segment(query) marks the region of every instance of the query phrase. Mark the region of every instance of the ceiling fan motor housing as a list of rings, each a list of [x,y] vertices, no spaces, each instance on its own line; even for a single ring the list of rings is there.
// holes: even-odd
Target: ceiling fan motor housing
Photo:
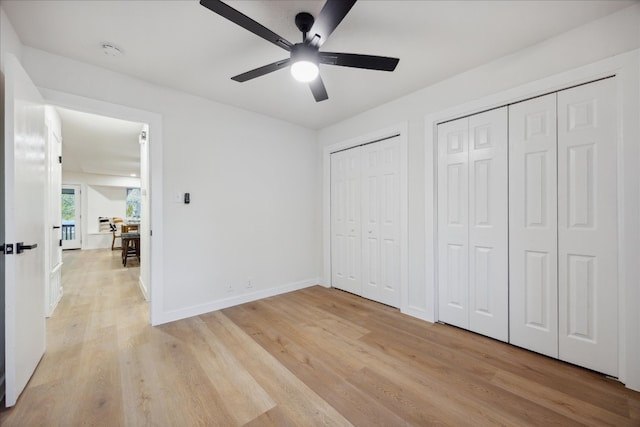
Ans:
[[[297,27],[303,34],[306,38],[306,35],[311,29],[314,23],[314,17],[310,14],[306,12],[301,12],[296,15],[295,19],[295,23]]]
[[[292,63],[302,61],[306,61],[311,62],[317,65],[319,61],[318,49],[310,45],[302,43],[298,43],[291,47],[290,58]]]

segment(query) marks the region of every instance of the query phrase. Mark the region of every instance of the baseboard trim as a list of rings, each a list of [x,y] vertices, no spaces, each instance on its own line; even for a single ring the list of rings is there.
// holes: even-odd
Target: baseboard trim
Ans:
[[[319,284],[319,278],[313,278],[272,288],[267,289],[230,297],[182,309],[169,311],[163,313],[158,325],[191,317],[254,301],[286,293],[306,288]]]
[[[139,287],[144,298],[147,302],[149,301],[149,297],[148,292],[146,286],[143,281],[141,276],[139,276]]]

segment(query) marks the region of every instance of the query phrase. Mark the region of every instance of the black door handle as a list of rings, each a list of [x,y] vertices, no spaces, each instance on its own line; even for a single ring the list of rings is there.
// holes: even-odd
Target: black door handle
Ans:
[[[54,224],[53,229],[59,229],[62,227],[60,226],[55,226]]]
[[[30,245],[24,245],[24,242],[18,242],[16,245],[16,253],[19,254],[24,252],[24,250],[31,250],[37,248],[37,243]]]

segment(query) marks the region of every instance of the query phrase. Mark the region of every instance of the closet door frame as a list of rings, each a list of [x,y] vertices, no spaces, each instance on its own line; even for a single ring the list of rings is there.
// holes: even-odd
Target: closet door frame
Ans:
[[[618,166],[617,175],[618,189],[618,265],[619,303],[618,328],[620,339],[618,343],[619,367],[619,380],[629,388],[640,391],[640,365],[635,361],[640,360],[640,331],[637,327],[640,322],[640,312],[637,308],[637,303],[640,299],[640,267],[637,262],[637,255],[640,251],[640,225],[637,220],[640,215],[640,168],[636,167],[640,160],[640,148],[637,143],[640,138],[640,125],[636,122],[640,111],[640,83],[637,78],[640,73],[640,50],[635,50],[507,90],[445,110],[425,115],[425,245],[426,293],[429,301],[428,308],[417,317],[434,322],[438,315],[437,279],[438,275],[437,226],[437,124],[506,105],[609,77],[615,77],[616,104],[618,112]]]
[[[322,216],[323,232],[323,278],[321,284],[326,287],[331,287],[332,274],[331,269],[331,154],[340,151],[394,137],[399,137],[400,163],[400,192],[399,196],[400,206],[400,311],[406,313],[409,306],[410,295],[408,282],[409,268],[408,229],[408,122],[401,122],[394,125],[326,146],[322,150],[323,196]]]

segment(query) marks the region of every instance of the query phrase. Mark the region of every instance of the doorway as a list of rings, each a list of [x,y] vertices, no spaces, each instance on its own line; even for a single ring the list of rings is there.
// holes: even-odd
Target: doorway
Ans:
[[[139,286],[149,302],[150,313],[149,317],[151,325],[156,325],[164,322],[162,314],[163,279],[162,268],[164,264],[163,247],[163,232],[155,232],[152,237],[152,230],[161,231],[163,222],[162,167],[163,161],[162,118],[159,114],[115,104],[52,90],[42,89],[42,93],[48,104],[58,108],[63,108],[106,117],[145,124],[144,134],[139,141],[142,157],[147,161],[141,163],[140,175],[141,196],[142,202],[140,232],[142,237]]]
[[[148,300],[148,274],[142,274],[148,267],[147,251],[149,234],[143,231],[148,228],[148,160],[147,137],[150,125],[142,122],[108,116],[58,106],[54,108],[61,122],[62,158],[62,213],[63,249],[104,250],[109,252],[115,267],[119,265],[123,268],[140,268],[140,273],[136,271],[143,296]],[[125,240],[135,244],[135,250],[121,250],[124,233],[138,233],[138,238]]]
[[[82,233],[81,220],[81,190],[79,185],[63,184],[61,191],[61,232],[62,246],[63,250],[74,249],[81,249],[81,237]]]

